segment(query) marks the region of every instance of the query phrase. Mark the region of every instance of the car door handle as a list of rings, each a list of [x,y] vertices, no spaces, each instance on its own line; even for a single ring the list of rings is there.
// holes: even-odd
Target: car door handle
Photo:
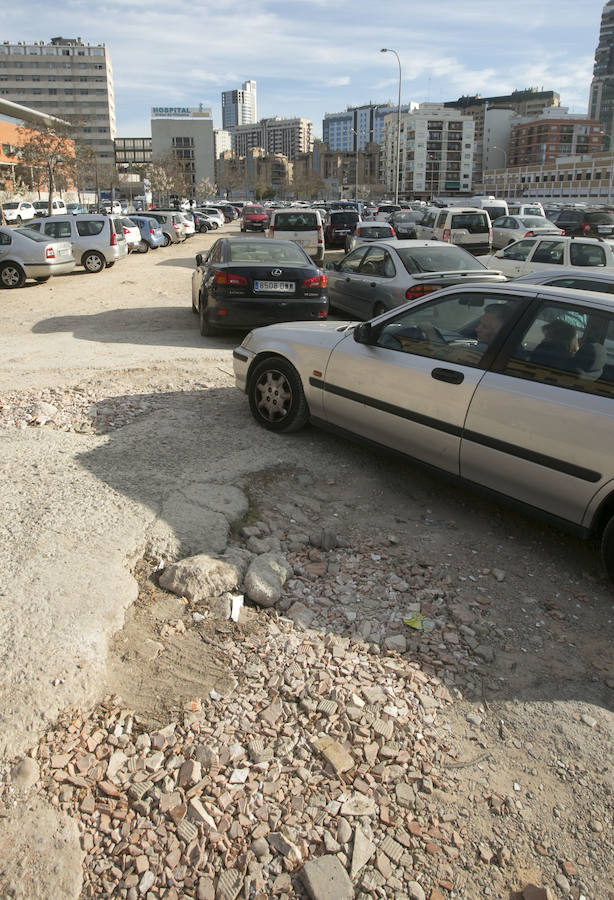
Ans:
[[[346,276],[345,281],[349,283],[351,279],[348,276],[347,278]]]
[[[372,282],[371,284],[370,282],[370,287],[372,288],[376,288],[376,283]]]
[[[461,372],[444,368],[436,368],[432,370],[431,375],[434,379],[453,384],[459,384],[463,382],[464,378],[464,374]]]

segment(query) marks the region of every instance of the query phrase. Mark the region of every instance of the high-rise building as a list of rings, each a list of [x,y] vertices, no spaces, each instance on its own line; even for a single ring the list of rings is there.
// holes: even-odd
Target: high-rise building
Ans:
[[[613,141],[614,135],[614,0],[609,0],[604,6],[602,14],[599,41],[596,49],[593,76],[590,92],[588,113],[591,119],[598,119],[607,138],[610,150],[614,145]]]
[[[18,43],[3,42],[0,46],[0,96],[17,103],[29,106],[67,120],[75,126],[74,140],[93,149],[100,162],[114,163],[114,139],[116,135],[116,125],[112,67],[108,50],[104,44],[92,45],[83,43],[80,37],[67,39],[55,36],[50,42]]]
[[[301,153],[313,150],[312,122],[305,118],[283,119],[279,117],[275,117],[260,120],[257,124],[238,126],[233,129],[233,148],[237,156],[242,157],[247,156],[249,150],[256,147],[261,147],[269,154],[282,154],[292,161]]]
[[[251,80],[243,83],[242,88],[222,92],[222,129],[231,130],[238,126],[257,123],[257,88],[256,81]]]
[[[322,138],[332,151],[351,151],[362,150],[370,143],[382,144],[384,131],[384,117],[399,108],[389,104],[370,104],[355,107],[349,106],[345,111],[336,113],[325,113],[322,124]],[[418,105],[411,103],[401,106],[401,113],[408,113]]]

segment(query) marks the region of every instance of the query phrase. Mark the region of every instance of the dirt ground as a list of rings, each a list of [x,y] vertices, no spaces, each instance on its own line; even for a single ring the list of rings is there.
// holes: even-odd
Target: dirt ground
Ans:
[[[554,897],[614,898],[614,722],[613,591],[602,570],[596,548],[424,473],[421,469],[309,428],[291,437],[265,439],[250,419],[246,401],[232,386],[232,351],[241,335],[202,339],[190,310],[190,279],[194,253],[212,242],[210,235],[187,244],[131,258],[98,276],[76,274],[0,295],[0,443],[24,432],[67,431],[82,443],[91,473],[97,474],[96,453],[141,424],[155,443],[156,424],[212,423],[229,447],[255,449],[237,482],[250,501],[244,522],[275,520],[292,503],[305,520],[292,523],[308,532],[333,525],[344,544],[326,554],[318,578],[297,578],[324,631],[376,645],[391,633],[406,636],[405,656],[446,685],[454,701],[438,712],[435,728],[450,752],[437,761],[452,786],[444,801],[451,819],[462,821],[469,854],[457,865],[451,898],[509,897],[529,883],[548,886]],[[196,629],[189,604],[158,587],[159,559],[147,553],[143,544],[125,548],[126,565],[138,586],[138,598],[124,611],[122,628],[112,627],[96,699],[88,691],[86,708],[114,692],[153,730],[173,721],[190,698],[229,690],[240,678],[231,657],[216,646],[229,627],[215,619]],[[439,623],[433,635],[411,630],[384,601],[384,572],[409,581],[420,565],[425,573],[422,586],[402,595],[401,604],[431,591],[422,607]],[[296,599],[291,590],[277,611],[249,610],[248,630],[266,629]],[[194,462],[194,446],[178,442],[171,450],[176,474]],[[109,478],[109,487],[142,501],[135,466],[134,484]],[[137,430],[121,448],[121,459],[144,452]],[[222,453],[200,460],[210,479],[226,462]],[[349,582],[364,603],[357,614],[340,589]],[[54,418],[39,425],[41,401],[61,410]],[[358,630],[365,608],[371,625],[366,637]],[[299,574],[306,563],[298,552],[289,560]],[[229,536],[230,544],[242,545],[239,522]],[[316,507],[298,501],[304,495],[318,498]],[[104,411],[92,419],[91,406]],[[161,483],[167,473],[160,461]]]

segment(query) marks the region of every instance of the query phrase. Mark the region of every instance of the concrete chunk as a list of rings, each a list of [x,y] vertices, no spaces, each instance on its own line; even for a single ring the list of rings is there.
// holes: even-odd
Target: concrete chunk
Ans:
[[[352,883],[345,869],[337,857],[333,855],[326,855],[307,863],[301,871],[300,876],[304,886],[311,900],[352,900],[354,893]]]

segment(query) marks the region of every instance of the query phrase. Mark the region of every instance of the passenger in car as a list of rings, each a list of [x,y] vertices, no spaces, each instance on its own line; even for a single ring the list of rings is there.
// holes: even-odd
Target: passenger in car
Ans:
[[[475,334],[479,345],[488,346],[496,336],[504,323],[506,316],[506,304],[501,303],[492,304],[485,309],[481,318],[475,328]]]
[[[577,329],[569,323],[557,318],[543,326],[544,340],[534,348],[530,356],[531,362],[541,365],[570,370],[574,369],[574,357],[579,348]]]

